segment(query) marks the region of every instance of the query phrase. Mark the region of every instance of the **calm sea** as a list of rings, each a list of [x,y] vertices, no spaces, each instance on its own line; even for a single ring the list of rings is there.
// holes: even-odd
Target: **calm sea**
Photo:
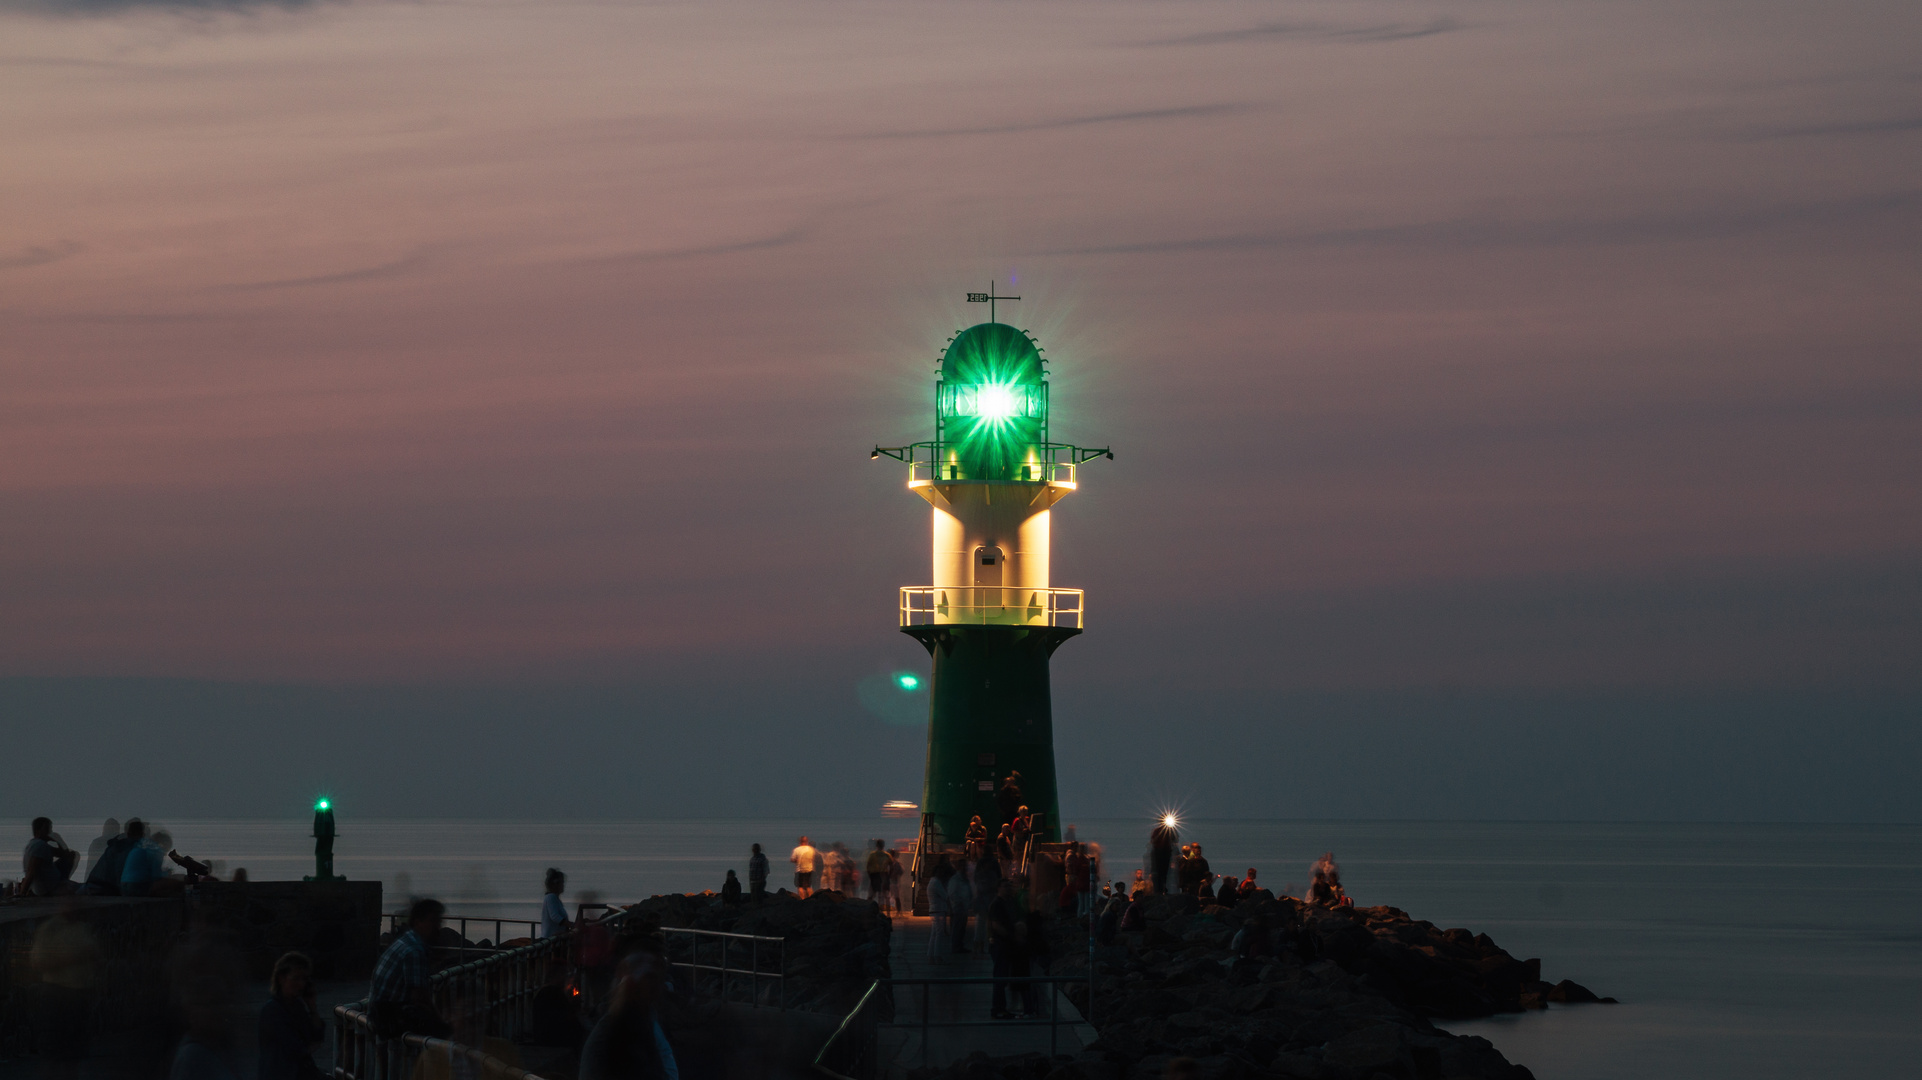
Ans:
[[[1545,1080],[1713,1077],[1922,1077],[1922,826],[1195,821],[1183,824],[1183,839],[1202,841],[1216,871],[1254,867],[1270,887],[1301,882],[1314,855],[1333,849],[1358,904],[1389,903],[1438,924],[1486,932],[1517,957],[1541,957],[1546,979],[1574,979],[1625,1004],[1567,1008],[1450,1026],[1484,1036]],[[780,883],[787,851],[804,831],[818,844],[909,836],[911,823],[884,820],[520,823],[481,821],[343,821],[335,868],[349,877],[382,879],[391,895],[436,894],[458,914],[535,918],[544,867],[559,866],[570,874],[570,899],[630,900],[665,891],[718,887],[728,867],[744,874],[749,843],[764,843]],[[268,880],[312,873],[307,821],[166,821],[180,850]],[[1138,866],[1148,822],[1091,820],[1080,823],[1081,838],[1104,841],[1111,871]]]

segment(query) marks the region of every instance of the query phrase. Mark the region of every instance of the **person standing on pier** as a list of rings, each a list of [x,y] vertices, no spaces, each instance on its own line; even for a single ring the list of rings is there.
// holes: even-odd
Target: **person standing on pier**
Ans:
[[[886,852],[884,839],[876,839],[873,844],[873,850],[867,855],[865,863],[869,899],[885,910],[891,907],[893,863]]]
[[[546,872],[544,883],[545,893],[542,904],[542,938],[558,937],[569,930],[572,924],[567,918],[565,906],[561,898],[565,890],[566,875],[557,868],[549,868]]]
[[[805,900],[813,894],[813,877],[819,855],[818,851],[812,846],[808,837],[804,835],[797,846],[791,853],[790,862],[795,866],[795,876],[796,896]]]
[[[1167,894],[1168,878],[1175,851],[1179,843],[1179,835],[1175,827],[1173,815],[1168,815],[1158,822],[1151,831],[1149,849],[1149,870],[1152,892],[1157,895]]]
[[[748,874],[750,897],[754,903],[759,904],[765,899],[769,869],[769,862],[759,843],[751,844],[751,854],[748,865]]]

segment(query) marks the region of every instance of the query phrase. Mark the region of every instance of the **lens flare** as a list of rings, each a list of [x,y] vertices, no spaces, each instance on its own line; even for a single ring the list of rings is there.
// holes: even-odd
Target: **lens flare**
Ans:
[[[325,798],[320,798],[315,804],[315,811],[326,811],[330,809],[330,801]]]
[[[1162,824],[1167,827],[1172,828],[1178,826],[1178,818],[1173,812],[1164,814],[1162,818]]]
[[[905,692],[911,692],[917,690],[921,684],[920,678],[914,674],[902,672],[896,675],[895,680],[900,689]]]

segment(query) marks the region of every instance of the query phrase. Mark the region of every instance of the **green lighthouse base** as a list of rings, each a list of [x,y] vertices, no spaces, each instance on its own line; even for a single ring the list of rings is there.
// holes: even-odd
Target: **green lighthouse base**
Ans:
[[[922,810],[933,842],[948,845],[962,844],[970,818],[979,814],[992,837],[1004,822],[996,793],[1011,772],[1021,774],[1021,802],[1041,817],[1036,840],[1057,843],[1061,833],[1052,727],[1049,661],[1058,645],[1081,632],[1080,628],[936,623],[901,628],[928,649],[933,661],[928,752]]]

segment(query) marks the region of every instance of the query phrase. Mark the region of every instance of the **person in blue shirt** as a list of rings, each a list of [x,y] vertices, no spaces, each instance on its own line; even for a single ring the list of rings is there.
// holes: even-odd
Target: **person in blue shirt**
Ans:
[[[126,826],[126,834],[132,843],[125,855],[119,883],[121,894],[127,896],[150,896],[154,883],[164,876],[163,860],[164,854],[160,846],[148,838],[146,823],[137,818],[129,820]]]
[[[545,878],[545,892],[541,913],[543,938],[558,937],[572,927],[567,917],[565,906],[561,898],[565,890],[566,875],[557,868],[548,868]]]

